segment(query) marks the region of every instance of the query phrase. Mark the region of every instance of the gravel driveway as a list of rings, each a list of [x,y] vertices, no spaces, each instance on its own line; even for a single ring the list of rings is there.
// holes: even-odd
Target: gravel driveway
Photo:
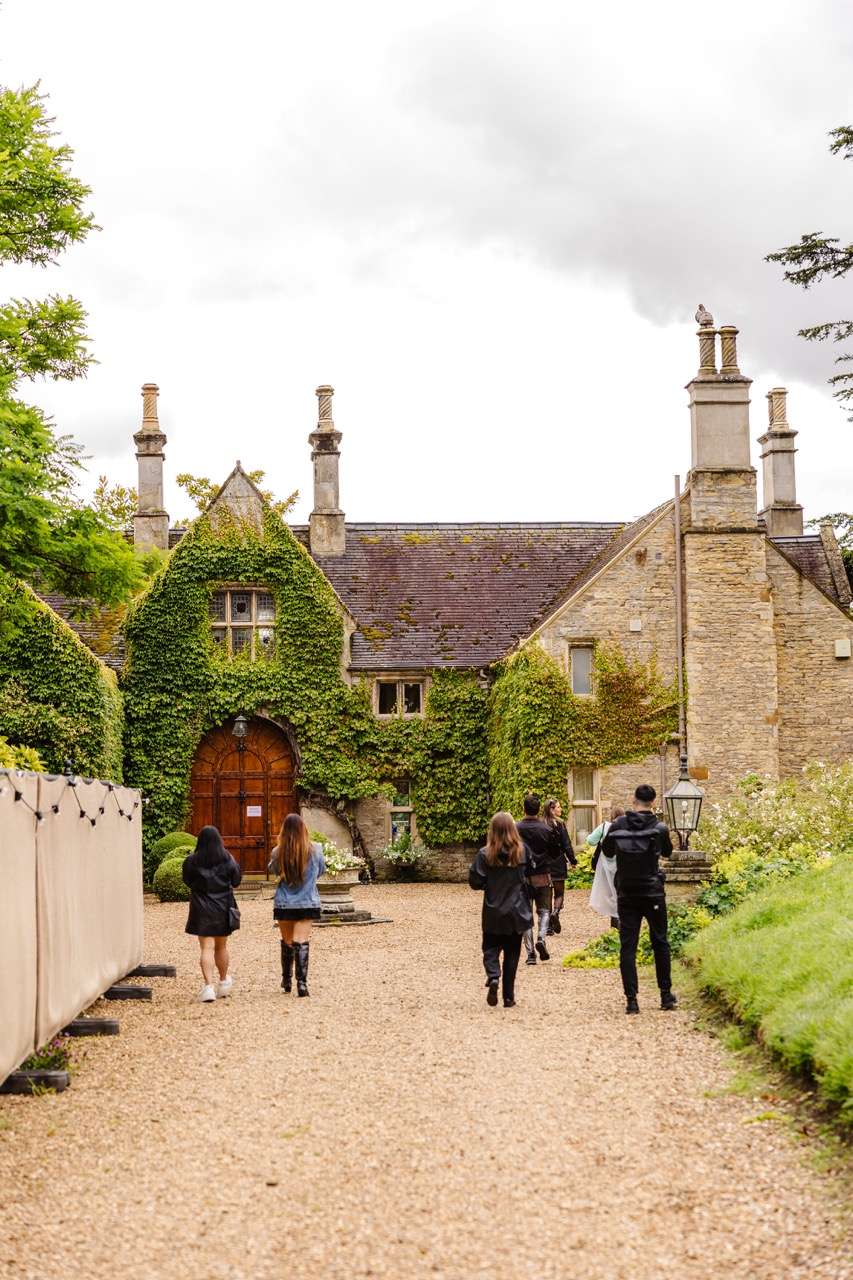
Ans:
[[[243,902],[243,929],[234,941],[234,997],[199,1006],[195,941],[184,936],[185,906],[146,905],[146,959],[178,964],[178,981],[156,980],[153,1004],[95,1006],[122,1019],[119,1038],[80,1042],[87,1056],[65,1095],[0,1099],[0,1276],[125,1280],[237,1280],[447,1277],[456,1280],[798,1280],[840,1280],[852,1276],[850,1236],[843,1236],[836,1182],[817,1171],[782,1122],[756,1122],[769,1103],[724,1093],[732,1067],[719,1045],[696,1028],[690,1010],[661,1014],[647,978],[641,988],[642,1017],[627,1019],[615,971],[565,971],[556,958],[601,929],[581,894],[570,895],[552,962],[520,969],[516,1009],[487,1008],[479,950],[479,899],[464,886],[394,886],[361,888],[358,902],[394,919],[394,925],[314,931],[308,1001],[278,993],[278,946],[268,902]]]

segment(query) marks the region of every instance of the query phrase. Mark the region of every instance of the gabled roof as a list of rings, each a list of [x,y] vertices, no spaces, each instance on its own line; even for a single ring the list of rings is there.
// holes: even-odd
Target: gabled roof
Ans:
[[[820,534],[770,538],[770,540],[799,570],[837,604],[844,606],[850,604],[851,594],[849,587],[845,592],[845,584],[837,582],[828,560],[825,547]]]
[[[314,558],[357,627],[351,641],[352,668],[357,671],[419,671],[436,667],[483,667],[503,657],[578,593],[672,507],[671,499],[631,523],[604,522],[443,524],[349,523],[345,554]],[[839,590],[819,534],[770,540],[798,569],[838,606],[846,607],[851,596]],[[79,624],[72,616],[73,602],[48,594],[45,599],[111,667],[121,667],[124,645],[119,635],[105,651],[103,622],[95,618]],[[236,479],[237,497],[246,494],[251,481],[237,467],[217,497]],[[308,526],[289,526],[296,537],[308,548]],[[186,530],[170,529],[169,547],[177,545]]]
[[[352,639],[352,667],[356,670],[415,670],[433,667],[483,667],[505,655],[530,628],[557,593],[565,589],[622,529],[622,523],[566,523],[444,524],[346,524],[347,548],[341,557],[317,557],[317,561],[359,625]],[[307,527],[294,527],[293,532],[307,543]]]

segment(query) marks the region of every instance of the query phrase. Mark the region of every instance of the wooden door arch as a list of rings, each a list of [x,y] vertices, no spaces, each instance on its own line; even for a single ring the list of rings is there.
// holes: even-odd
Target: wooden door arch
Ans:
[[[199,744],[191,773],[191,832],[196,835],[204,825],[215,825],[220,831],[225,845],[237,860],[245,874],[266,874],[268,860],[282,822],[288,813],[299,812],[295,789],[295,762],[293,749],[284,731],[267,719],[253,718],[249,721],[245,738],[240,741],[233,736],[231,723],[210,731]]]

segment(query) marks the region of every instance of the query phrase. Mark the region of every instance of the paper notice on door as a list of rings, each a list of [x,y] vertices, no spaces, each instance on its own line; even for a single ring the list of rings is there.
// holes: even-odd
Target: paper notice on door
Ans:
[[[262,817],[262,806],[258,805],[247,805],[246,812],[246,817]]]

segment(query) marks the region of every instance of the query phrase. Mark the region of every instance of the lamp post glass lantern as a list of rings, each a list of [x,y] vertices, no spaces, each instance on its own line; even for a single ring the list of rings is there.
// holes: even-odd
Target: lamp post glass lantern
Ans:
[[[235,718],[232,734],[240,743],[245,739],[248,727],[248,719],[244,713],[240,712]]]
[[[689,777],[686,755],[682,754],[678,781],[664,796],[668,825],[677,834],[680,848],[683,852],[688,849],[690,836],[698,827],[704,793]]]

